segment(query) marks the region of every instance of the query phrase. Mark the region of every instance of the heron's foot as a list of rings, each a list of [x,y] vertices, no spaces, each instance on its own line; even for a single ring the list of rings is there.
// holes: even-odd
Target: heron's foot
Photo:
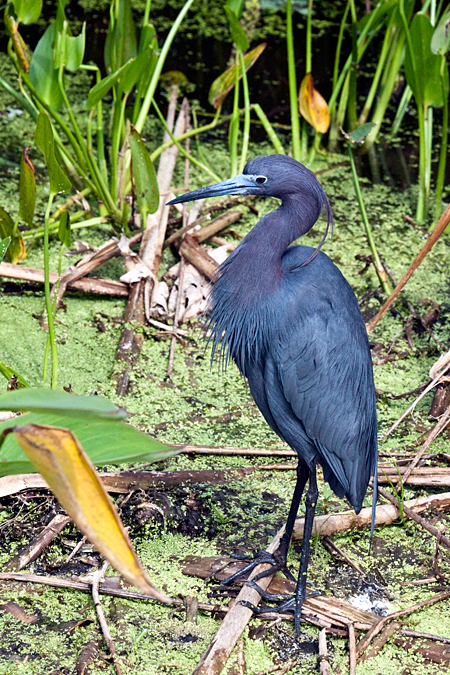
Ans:
[[[264,605],[260,607],[253,604],[247,601],[242,601],[242,605],[252,610],[254,614],[259,615],[267,613],[275,613],[279,614],[292,613],[299,616],[301,611],[301,607],[303,604],[303,599],[299,607],[294,595],[279,594],[279,595],[269,593],[260,588],[257,584],[252,581],[246,583],[257,591],[265,601],[277,603],[277,607],[272,607]],[[304,599],[309,598],[317,597],[325,594],[325,591],[316,590],[306,594]]]
[[[256,575],[253,580],[252,583],[280,571],[290,580],[296,582],[295,578],[287,567],[286,558],[276,550],[274,554],[265,551],[259,551],[252,556],[248,555],[242,555],[230,554],[231,558],[241,561],[248,561],[248,564],[238,571],[220,582],[221,586],[230,584],[246,576],[250,573],[258,566],[264,564],[271,565],[268,569]]]

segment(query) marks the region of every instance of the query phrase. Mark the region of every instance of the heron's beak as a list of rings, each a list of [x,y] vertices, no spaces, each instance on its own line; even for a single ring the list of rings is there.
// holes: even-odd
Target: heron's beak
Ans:
[[[210,197],[215,197],[225,195],[238,195],[255,194],[258,190],[255,184],[248,175],[242,174],[217,184],[195,190],[182,195],[167,203],[169,205],[202,199]]]

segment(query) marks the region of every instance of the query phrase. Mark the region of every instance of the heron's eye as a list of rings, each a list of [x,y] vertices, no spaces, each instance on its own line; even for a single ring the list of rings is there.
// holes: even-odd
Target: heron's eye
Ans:
[[[264,184],[267,182],[267,178],[264,176],[258,176],[255,178],[255,182],[260,185]]]

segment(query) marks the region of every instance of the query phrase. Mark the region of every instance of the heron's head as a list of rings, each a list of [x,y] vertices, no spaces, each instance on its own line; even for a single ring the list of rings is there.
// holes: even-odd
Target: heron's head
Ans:
[[[283,200],[295,195],[300,195],[304,198],[309,197],[319,201],[322,206],[323,200],[323,191],[319,183],[311,171],[294,159],[285,155],[270,155],[266,156],[259,156],[247,163],[242,174],[217,184],[187,193],[167,203],[174,204],[210,197],[215,197],[225,195],[248,195],[271,196],[277,197]]]

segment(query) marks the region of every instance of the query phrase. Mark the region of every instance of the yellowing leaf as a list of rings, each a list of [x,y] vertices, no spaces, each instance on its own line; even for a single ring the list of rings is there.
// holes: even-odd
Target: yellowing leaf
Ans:
[[[225,71],[212,83],[208,96],[209,103],[214,106],[215,109],[219,108],[227,94],[232,90],[235,85],[235,79],[236,65],[233,65]],[[244,55],[245,68],[247,72],[254,64],[266,47],[266,43],[262,43]],[[239,79],[243,78],[239,67]]]
[[[167,603],[171,600],[152,585],[142,564],[133,549],[128,536],[113,504],[97,475],[91,462],[71,431],[57,427],[30,424],[14,427],[13,432],[18,442],[31,461],[44,478],[52,491],[66,511],[83,533],[97,549],[126,580],[157,600]]]
[[[299,98],[299,108],[302,115],[315,130],[320,133],[326,133],[330,125],[330,115],[327,103],[320,93],[314,88],[314,80],[310,72],[303,79],[300,87]]]

